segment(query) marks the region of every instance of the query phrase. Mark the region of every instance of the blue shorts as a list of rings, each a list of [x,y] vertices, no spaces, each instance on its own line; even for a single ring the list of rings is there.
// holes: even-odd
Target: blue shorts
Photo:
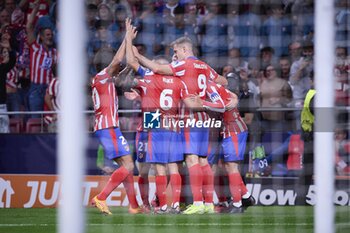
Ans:
[[[210,132],[210,136],[208,150],[208,162],[210,165],[217,164],[219,160],[219,158],[221,151],[221,147],[222,137],[220,136],[220,132],[214,132],[212,131],[217,129],[211,129]]]
[[[187,129],[182,129],[181,133],[183,138],[184,148],[184,153],[187,154],[192,154],[203,157],[207,157],[208,153],[209,139],[209,128],[185,128]]]
[[[130,154],[130,149],[127,141],[122,134],[119,128],[106,128],[108,129],[96,130],[95,134],[98,138],[100,142],[103,147],[105,155],[108,159],[114,159],[126,155]]]
[[[146,157],[148,141],[148,133],[143,131],[138,131],[136,134],[135,142],[136,150],[136,158],[138,162],[142,163],[146,162]]]
[[[183,144],[182,136],[181,134],[176,132],[172,132],[172,137],[170,143],[170,151],[169,155],[168,160],[169,163],[180,162],[184,161],[184,157]]]
[[[148,140],[146,158],[146,162],[151,163],[158,163],[165,164],[170,162],[174,162],[183,161],[182,141],[180,135],[172,131],[161,129],[154,130],[148,131]]]
[[[220,158],[221,160],[222,158],[224,162],[234,162],[243,160],[244,158],[245,151],[248,133],[247,131],[237,134],[232,133],[232,136],[223,139],[222,146],[222,152]]]

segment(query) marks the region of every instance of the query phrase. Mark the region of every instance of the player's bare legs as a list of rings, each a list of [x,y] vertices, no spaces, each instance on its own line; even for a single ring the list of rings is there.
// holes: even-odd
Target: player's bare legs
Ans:
[[[116,161],[120,167],[113,172],[109,180],[106,185],[103,189],[97,196],[93,198],[92,204],[99,208],[102,213],[109,214],[113,214],[109,210],[107,205],[106,205],[105,201],[112,191],[117,188],[123,181],[130,204],[129,213],[139,213],[140,211],[137,204],[135,192],[134,187],[133,173],[134,165],[132,157],[130,155],[126,155],[121,157],[114,159],[115,163]]]

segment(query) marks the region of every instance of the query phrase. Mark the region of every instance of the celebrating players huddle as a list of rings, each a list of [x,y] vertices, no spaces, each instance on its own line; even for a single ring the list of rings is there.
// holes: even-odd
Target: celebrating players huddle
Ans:
[[[95,132],[105,151],[105,155],[121,165],[111,176],[108,182],[102,191],[92,199],[92,204],[105,214],[111,214],[105,200],[116,187],[123,183],[130,203],[129,214],[152,212],[158,214],[200,214],[220,212],[225,213],[243,213],[244,209],[255,204],[255,200],[250,194],[244,184],[238,169],[238,162],[243,160],[248,133],[247,127],[241,118],[237,109],[238,99],[235,94],[224,88],[227,84],[227,80],[218,74],[208,65],[194,56],[192,41],[186,37],[177,38],[171,45],[174,52],[173,60],[170,64],[164,57],[157,57],[151,60],[139,54],[132,43],[137,34],[136,29],[132,25],[130,19],[126,19],[126,34],[123,42],[114,57],[110,65],[95,76],[92,81],[92,95],[95,113]],[[114,84],[122,82],[132,87],[132,91],[124,94],[130,101],[141,97],[141,106],[144,117],[137,130],[136,139],[140,175],[139,184],[143,205],[139,206],[136,200],[133,184],[133,172],[134,165],[127,142],[120,131],[117,111],[118,101]],[[211,165],[222,163],[222,168],[227,176],[232,199],[229,205],[226,196],[219,188],[215,190],[222,208],[214,208],[213,200],[214,188],[214,176]],[[184,210],[180,210],[180,200],[182,181],[180,171],[184,160],[189,174],[189,183],[192,191],[193,203]],[[156,173],[155,181],[157,202],[148,203],[148,170],[153,163]],[[211,130],[221,130],[223,138],[219,149],[220,153],[208,153],[214,150],[209,142],[209,135]],[[140,75],[142,79],[130,78],[123,79],[119,67],[125,55],[127,63],[127,69],[132,69]],[[172,194],[171,206],[168,206],[166,191],[169,175]]]

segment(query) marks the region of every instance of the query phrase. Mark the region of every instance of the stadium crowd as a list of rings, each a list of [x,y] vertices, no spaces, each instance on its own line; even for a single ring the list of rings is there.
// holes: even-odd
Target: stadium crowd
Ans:
[[[86,46],[88,66],[86,78],[88,109],[93,109],[91,98],[90,82],[95,75],[110,64],[118,49],[122,46],[127,28],[125,22],[126,18],[130,18],[138,33],[133,42],[139,54],[151,58],[160,55],[170,58],[173,56],[172,42],[183,36],[189,37],[194,44],[194,55],[204,61],[228,81],[227,88],[239,97],[238,109],[248,128],[249,134],[246,155],[247,160],[266,157],[267,164],[274,164],[273,175],[291,175],[296,170],[301,169],[296,164],[298,160],[292,160],[302,154],[303,146],[299,134],[301,130],[300,111],[292,109],[302,107],[307,93],[312,88],[314,44],[314,0],[241,0],[237,1],[221,0],[86,0],[86,20],[88,40]],[[57,48],[59,34],[58,1],[52,0],[1,0],[0,5],[0,45],[1,49],[0,112],[59,110],[59,77],[55,74],[59,52]],[[336,98],[334,103],[338,106],[349,106],[350,43],[348,37],[350,30],[350,7],[347,0],[336,0],[335,24],[336,28],[336,40],[334,76]],[[347,131],[348,113],[340,112],[337,116],[338,126],[336,130],[337,160],[336,169],[339,174],[347,174],[349,162],[349,147]],[[9,115],[0,115],[0,132],[9,133],[9,120],[21,118],[26,122],[33,118],[44,119],[49,132],[55,132],[56,114],[33,115]],[[119,96],[119,109],[140,109],[141,102],[137,100],[129,100],[121,94],[130,89],[122,85],[116,88]],[[123,131],[135,131],[140,118],[140,114],[134,113],[130,115],[120,115],[120,124]],[[259,175],[268,175],[272,172],[263,166],[263,170],[257,169]],[[257,111],[261,107],[266,111]],[[90,121],[91,130],[94,124]]]

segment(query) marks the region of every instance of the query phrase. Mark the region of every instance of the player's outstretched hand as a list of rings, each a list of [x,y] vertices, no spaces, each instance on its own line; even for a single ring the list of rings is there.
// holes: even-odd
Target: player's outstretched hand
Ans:
[[[136,38],[137,34],[137,32],[136,27],[135,27],[131,24],[131,20],[130,18],[126,18],[125,22],[126,30],[126,38],[132,40]]]

